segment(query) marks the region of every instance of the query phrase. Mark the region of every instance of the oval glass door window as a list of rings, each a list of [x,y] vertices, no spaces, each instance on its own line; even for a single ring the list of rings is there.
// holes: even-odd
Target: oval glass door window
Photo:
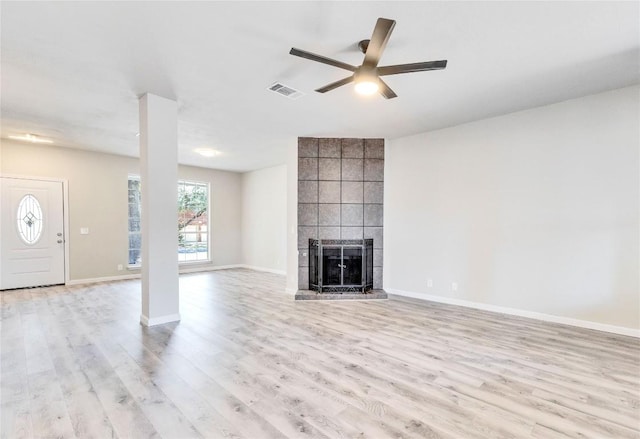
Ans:
[[[17,226],[21,239],[27,244],[33,244],[37,242],[41,235],[43,227],[43,216],[40,204],[36,198],[32,195],[28,194],[23,197],[18,205],[17,214]]]

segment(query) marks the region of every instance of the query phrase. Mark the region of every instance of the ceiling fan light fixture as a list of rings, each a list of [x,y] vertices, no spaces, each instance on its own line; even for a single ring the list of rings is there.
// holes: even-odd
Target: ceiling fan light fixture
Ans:
[[[378,92],[379,88],[379,85],[377,81],[369,79],[364,79],[356,82],[355,87],[355,91],[359,94],[366,96],[372,95]]]
[[[378,92],[380,87],[379,79],[375,68],[361,67],[354,74],[355,89],[357,93],[366,96],[372,95]]]

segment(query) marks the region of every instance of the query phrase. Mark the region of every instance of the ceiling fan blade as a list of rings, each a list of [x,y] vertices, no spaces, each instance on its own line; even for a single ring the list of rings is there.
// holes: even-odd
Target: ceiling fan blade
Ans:
[[[438,61],[422,62],[415,63],[395,65],[378,67],[377,71],[379,76],[391,75],[398,74],[442,69],[446,68],[447,60],[442,60]]]
[[[336,67],[355,72],[356,67],[346,63],[309,52],[296,48],[292,48],[289,53],[292,55],[304,58],[325,64],[331,65]]]
[[[377,22],[367,48],[363,64],[368,67],[376,67],[379,62],[386,45],[395,25],[396,21],[383,18],[378,18]]]
[[[379,84],[379,93],[386,99],[391,99],[397,97],[396,93],[385,83],[382,79],[378,78]]]
[[[354,81],[354,76],[352,75],[348,77],[343,79],[329,84],[325,86],[315,90],[316,92],[323,93],[327,92],[339,87],[347,84]]]

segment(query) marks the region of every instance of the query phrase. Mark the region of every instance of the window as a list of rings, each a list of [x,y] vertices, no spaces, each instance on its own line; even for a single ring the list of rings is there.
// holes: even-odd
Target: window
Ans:
[[[208,184],[185,181],[178,181],[178,260],[182,262],[185,261],[195,261],[208,260]]]
[[[177,220],[177,256],[179,262],[209,261],[209,222],[208,218],[209,204],[209,187],[207,183],[184,181],[178,181]],[[141,262],[141,230],[140,226],[141,212],[141,189],[139,176],[129,176],[128,181],[129,235],[129,266],[138,266]]]
[[[43,226],[42,223],[43,216],[40,204],[36,198],[33,195],[29,194],[23,197],[19,203],[17,210],[17,224],[20,236],[26,244],[33,244],[37,242],[41,235]]]
[[[139,177],[133,176],[129,176],[128,181],[128,223],[129,245],[129,259],[128,264],[131,266],[140,265],[141,259],[141,229],[140,225],[141,217],[141,190]]]

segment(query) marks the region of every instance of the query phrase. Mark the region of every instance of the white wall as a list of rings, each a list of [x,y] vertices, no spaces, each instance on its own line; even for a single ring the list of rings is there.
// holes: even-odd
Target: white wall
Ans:
[[[67,179],[69,183],[69,212],[70,280],[91,279],[137,273],[139,271],[117,270],[118,263],[127,266],[128,258],[127,206],[127,174],[139,174],[139,160],[135,158],[57,147],[49,145],[36,145],[3,140],[0,144],[1,168],[2,175],[15,175]],[[211,187],[211,263],[198,265],[203,268],[241,264],[241,174],[186,166],[178,166],[178,178],[209,182]],[[80,227],[89,227],[90,235],[79,235]]]
[[[286,239],[287,225],[287,165],[282,165],[242,174],[242,257],[243,263],[251,267],[273,271],[285,274],[287,266],[287,243]]]
[[[640,328],[639,249],[639,86],[634,86],[428,133],[387,141],[385,200],[385,288],[504,307],[628,328]],[[458,282],[458,291],[452,291],[451,282]],[[433,279],[433,288],[427,288],[427,279]]]

